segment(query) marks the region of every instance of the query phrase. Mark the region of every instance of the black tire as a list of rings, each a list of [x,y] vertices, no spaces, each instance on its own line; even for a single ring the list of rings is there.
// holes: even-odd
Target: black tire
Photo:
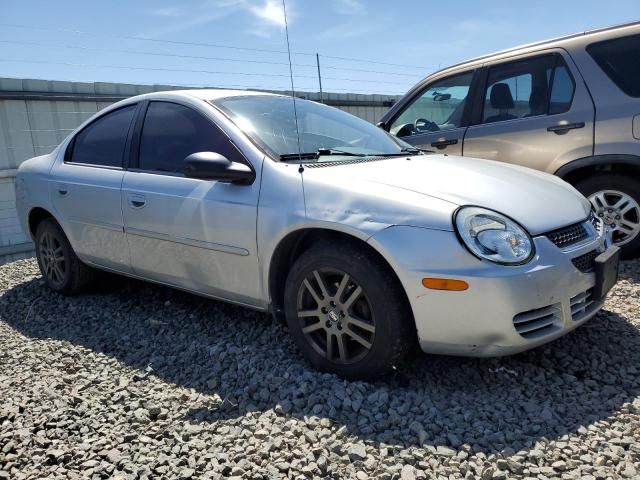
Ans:
[[[294,264],[289,273],[285,287],[285,313],[289,329],[295,342],[303,354],[316,369],[334,374],[347,379],[370,380],[386,375],[403,362],[408,354],[414,350],[417,343],[415,326],[408,302],[399,282],[390,268],[378,259],[374,254],[347,244],[337,245],[318,244],[303,253]],[[323,311],[320,304],[305,284],[305,279],[309,283],[329,310]],[[322,315],[301,317],[297,312],[307,310],[306,304]],[[320,287],[317,278],[321,278],[325,287],[326,297]],[[328,301],[329,297],[336,301],[331,307]],[[308,327],[314,328],[312,332],[302,332]],[[328,338],[331,342],[331,349],[327,348]],[[357,296],[357,287],[363,292]],[[371,346],[366,347],[361,340]]]
[[[37,261],[42,275],[49,288],[56,292],[68,295],[77,294],[89,287],[94,282],[96,275],[96,270],[82,263],[75,253],[62,229],[56,221],[51,218],[47,218],[38,225],[35,236],[35,246]]]
[[[636,204],[640,205],[640,180],[630,176],[625,176],[618,174],[601,174],[584,179],[578,182],[574,186],[578,191],[588,198],[595,193],[610,190],[621,192],[635,200]],[[626,243],[618,245],[622,248],[622,255],[626,258],[637,258],[640,254],[640,233],[631,240]],[[640,211],[634,209],[635,212],[626,212],[626,217],[640,223]],[[616,240],[615,231],[614,233],[614,241]]]

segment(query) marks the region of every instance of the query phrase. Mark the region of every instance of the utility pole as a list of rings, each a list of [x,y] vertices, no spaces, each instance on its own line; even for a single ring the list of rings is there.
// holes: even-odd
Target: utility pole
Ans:
[[[320,103],[323,103],[323,94],[321,76],[320,64],[319,55],[320,54],[316,53],[316,58],[318,77],[319,87],[320,99]]]

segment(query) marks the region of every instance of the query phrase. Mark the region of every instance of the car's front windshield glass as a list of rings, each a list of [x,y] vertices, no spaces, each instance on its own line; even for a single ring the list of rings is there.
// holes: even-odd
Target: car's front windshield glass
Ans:
[[[332,107],[306,100],[296,99],[296,108],[299,133],[300,149],[298,145],[293,102],[292,97],[280,96],[255,95],[251,96],[229,97],[211,102],[221,109],[250,137],[260,146],[277,158],[295,160],[300,152],[305,154],[303,158],[307,161],[311,155],[320,153],[319,158],[323,161],[338,159],[342,156],[397,155],[407,151],[415,151],[414,147],[390,135],[381,129],[357,117]]]

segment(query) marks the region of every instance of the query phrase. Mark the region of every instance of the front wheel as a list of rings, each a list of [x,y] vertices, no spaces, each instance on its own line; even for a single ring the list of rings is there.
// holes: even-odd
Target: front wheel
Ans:
[[[590,177],[579,182],[574,186],[590,200],[597,216],[602,219],[607,230],[611,233],[614,244],[621,247],[623,255],[628,258],[637,257],[640,253],[640,181],[631,177],[613,174],[608,174]]]
[[[394,366],[399,365],[415,344],[415,330],[410,311],[400,285],[392,271],[371,253],[349,246],[318,245],[303,253],[293,266],[288,276],[285,289],[285,311],[289,329],[300,350],[315,368],[350,379],[372,379],[388,373]]]

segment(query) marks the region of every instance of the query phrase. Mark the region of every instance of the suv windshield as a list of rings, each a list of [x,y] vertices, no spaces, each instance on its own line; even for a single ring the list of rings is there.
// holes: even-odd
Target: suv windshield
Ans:
[[[300,152],[298,150],[298,144],[292,97],[256,95],[252,96],[229,97],[210,102],[226,113],[253,141],[276,158],[296,160],[299,152],[304,154],[302,158],[306,161],[314,155],[324,161],[332,159],[328,157],[382,155],[398,155],[404,152],[417,152],[416,148],[393,137],[381,129],[357,117],[332,107],[306,100],[296,99],[296,107],[300,140]]]

